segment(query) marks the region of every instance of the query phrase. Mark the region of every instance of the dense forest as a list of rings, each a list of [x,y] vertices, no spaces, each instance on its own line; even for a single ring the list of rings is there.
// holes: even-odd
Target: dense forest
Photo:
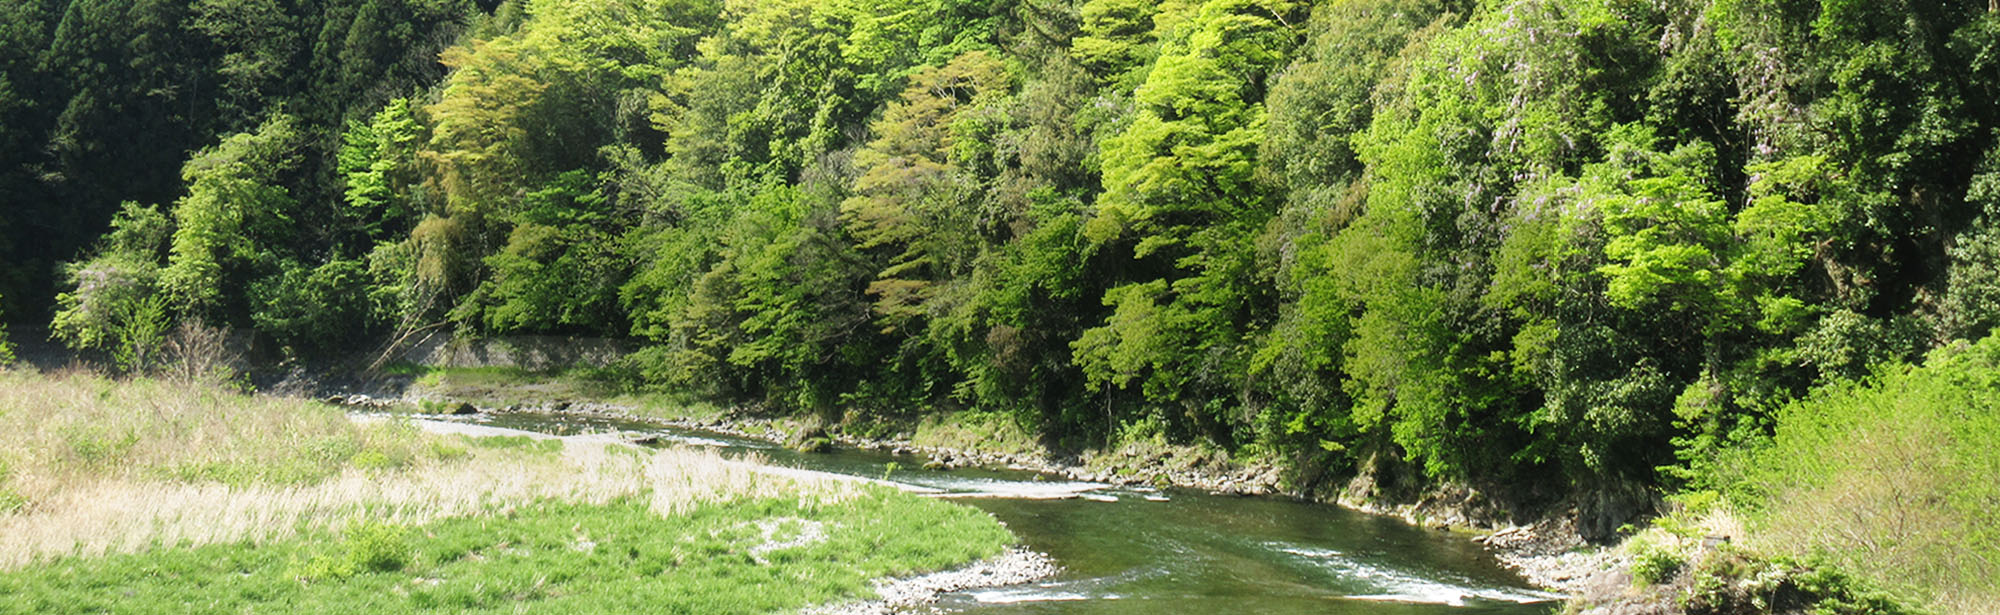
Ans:
[[[647,386],[781,411],[875,416],[939,409],[1009,416],[1057,444],[1089,444],[1141,430],[1289,463],[1305,486],[1367,464],[1404,463],[1440,480],[1563,481],[1572,488],[1674,484],[1725,447],[1765,436],[1791,399],[1989,332],[2000,320],[2000,25],[1989,2],[1876,0],[825,0],[14,0],[0,4],[0,303],[15,332],[46,326],[58,340],[142,370],[167,330],[186,322],[253,330],[261,344],[298,362],[377,348],[420,332],[626,336],[647,344],[622,366]]]

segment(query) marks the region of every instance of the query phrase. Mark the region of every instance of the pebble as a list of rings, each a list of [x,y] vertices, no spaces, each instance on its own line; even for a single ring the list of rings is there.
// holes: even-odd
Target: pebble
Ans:
[[[875,585],[877,600],[823,606],[804,610],[809,615],[886,615],[893,612],[902,612],[932,603],[943,593],[983,587],[997,587],[1031,582],[1055,576],[1060,570],[1047,555],[1015,547],[1001,555],[959,569],[908,578],[879,581]]]

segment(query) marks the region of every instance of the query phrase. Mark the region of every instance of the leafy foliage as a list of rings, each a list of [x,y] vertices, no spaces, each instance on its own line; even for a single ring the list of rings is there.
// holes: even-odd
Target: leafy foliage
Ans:
[[[2000,590],[1992,561],[2000,545],[1985,505],[2000,493],[1986,476],[2000,468],[1993,441],[1997,416],[1989,389],[2000,380],[2000,336],[1958,344],[1933,352],[1921,367],[1889,366],[1867,380],[1830,387],[1780,408],[1773,437],[1734,451],[1720,463],[1713,484],[1746,510],[1771,543],[1798,554],[1830,557],[1840,567],[1952,610],[1988,603]]]
[[[1560,0],[1345,0],[1001,1],[435,0],[110,2],[15,2],[0,14],[0,254],[0,293],[15,320],[53,305],[56,336],[77,347],[113,350],[140,309],[164,296],[167,317],[246,327],[300,359],[446,328],[465,335],[536,333],[630,336],[651,344],[627,365],[648,386],[781,411],[874,416],[959,408],[1011,419],[1059,448],[1102,446],[1127,425],[1291,463],[1301,487],[1331,487],[1353,472],[1414,469],[1429,480],[1559,482],[1567,489],[1616,491],[1698,478],[1718,453],[1770,434],[1789,401],[2000,326],[2000,18],[1980,3]],[[119,201],[173,204],[114,212]]]

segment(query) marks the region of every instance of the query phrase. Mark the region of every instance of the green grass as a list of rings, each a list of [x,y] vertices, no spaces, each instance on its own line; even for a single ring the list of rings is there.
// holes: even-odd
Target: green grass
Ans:
[[[0,372],[0,613],[480,612],[763,613],[861,597],[876,578],[947,568],[995,554],[1014,539],[1000,524],[977,509],[874,487],[780,476],[703,451],[650,449],[519,436],[475,438],[426,434],[395,420],[360,425],[329,405],[235,394],[201,384]]]
[[[360,523],[340,533],[314,532],[271,544],[222,544],[91,558],[69,558],[0,574],[0,613],[470,612],[475,613],[765,613],[864,596],[871,579],[941,569],[996,554],[1014,539],[991,518],[969,507],[873,488],[862,495],[831,504],[804,504],[792,499],[745,500],[701,506],[687,514],[664,517],[650,510],[642,496],[596,505],[541,501],[496,516],[448,519],[413,528]],[[814,523],[824,528],[824,539],[764,552],[757,546],[790,541]]]
[[[968,411],[960,411],[951,413],[927,416],[917,423],[910,436],[911,442],[918,445],[1009,454],[1033,454],[1041,451],[1042,447],[1036,437],[1018,424],[1013,417],[995,413],[983,413]]]

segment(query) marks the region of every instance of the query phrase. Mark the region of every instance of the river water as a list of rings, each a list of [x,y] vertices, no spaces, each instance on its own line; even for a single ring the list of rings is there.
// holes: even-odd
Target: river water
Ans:
[[[1555,611],[1557,595],[1531,589],[1466,536],[1417,528],[1393,519],[1278,498],[1225,496],[1185,490],[1155,491],[1076,482],[1029,473],[986,469],[922,470],[922,459],[846,449],[826,454],[800,454],[768,442],[642,423],[594,418],[522,413],[477,416],[471,420],[487,425],[562,435],[611,431],[657,435],[664,445],[700,446],[760,455],[780,465],[887,480],[919,489],[963,496],[960,501],[986,510],[1011,528],[1029,548],[1049,554],[1065,571],[1040,584],[946,594],[933,608],[944,613],[1015,614],[1206,614],[1539,615]]]

